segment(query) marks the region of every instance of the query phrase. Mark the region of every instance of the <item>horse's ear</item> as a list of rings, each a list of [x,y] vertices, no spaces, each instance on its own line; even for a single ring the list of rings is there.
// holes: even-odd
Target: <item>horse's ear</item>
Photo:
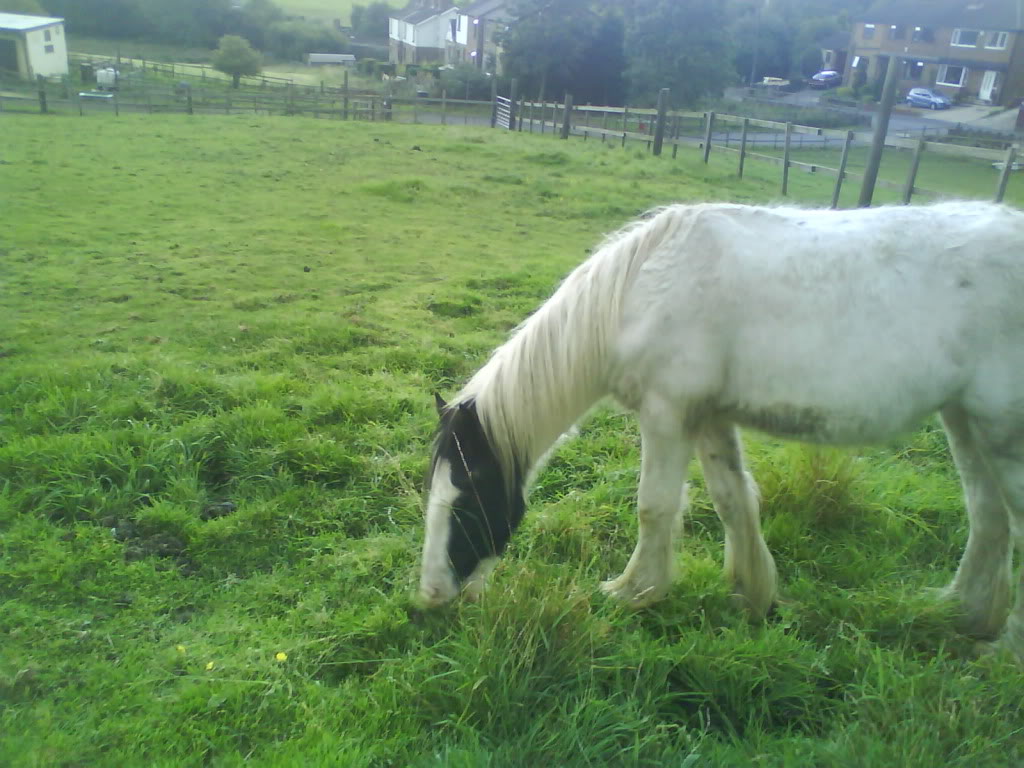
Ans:
[[[439,416],[441,415],[447,404],[440,394],[435,391],[434,393],[435,406]]]

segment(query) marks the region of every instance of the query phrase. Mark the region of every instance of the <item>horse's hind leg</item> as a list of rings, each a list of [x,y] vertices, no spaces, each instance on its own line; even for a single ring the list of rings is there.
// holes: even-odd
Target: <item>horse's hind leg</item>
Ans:
[[[945,590],[945,594],[957,600],[963,609],[961,630],[977,637],[994,637],[1005,623],[1010,599],[1011,555],[1010,520],[995,465],[986,459],[986,447],[982,444],[977,426],[959,406],[949,406],[941,414],[954,460],[961,477],[970,527],[967,545],[953,581]]]
[[[1002,546],[993,540],[991,544],[994,554],[1004,566],[1008,578],[1009,564],[1008,542],[1013,541],[1020,552],[1024,555],[1024,416],[1015,419],[1004,414],[1000,418],[980,421],[972,421],[972,426],[985,450],[985,455],[1009,511],[1008,524],[1001,529],[1004,533]],[[1016,600],[997,645],[1013,652],[1020,660],[1024,662],[1024,568],[1017,590]],[[1008,586],[1001,583],[995,587],[1008,590]]]
[[[697,445],[705,480],[716,511],[725,528],[725,572],[753,618],[762,619],[772,607],[776,594],[776,567],[761,532],[757,488],[751,476],[744,469],[741,442],[735,426],[730,424],[715,424],[702,432]]]
[[[693,455],[693,441],[686,437],[679,419],[671,407],[653,407],[650,403],[639,413],[642,441],[641,474],[638,495],[638,542],[621,576],[602,584],[603,591],[633,607],[641,607],[659,599],[666,594],[672,582],[675,534],[685,501],[685,477],[688,465]]]

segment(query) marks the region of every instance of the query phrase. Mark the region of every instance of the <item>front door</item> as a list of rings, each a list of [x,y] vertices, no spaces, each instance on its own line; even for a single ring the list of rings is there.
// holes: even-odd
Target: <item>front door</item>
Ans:
[[[981,86],[979,93],[980,100],[987,102],[992,102],[994,93],[997,85],[998,72],[989,70],[984,73]]]

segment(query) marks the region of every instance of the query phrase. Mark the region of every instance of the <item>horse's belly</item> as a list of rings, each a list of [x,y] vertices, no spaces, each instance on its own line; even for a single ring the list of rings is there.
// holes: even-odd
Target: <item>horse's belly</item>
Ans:
[[[858,444],[875,443],[912,430],[939,407],[929,405],[912,411],[884,406],[868,412],[795,404],[727,406],[720,410],[720,418],[778,437],[825,444]]]

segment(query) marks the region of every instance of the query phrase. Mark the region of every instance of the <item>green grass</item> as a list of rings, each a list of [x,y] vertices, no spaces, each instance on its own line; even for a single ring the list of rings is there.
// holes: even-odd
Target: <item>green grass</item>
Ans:
[[[696,469],[678,581],[669,599],[645,612],[627,613],[599,597],[596,583],[622,569],[633,544],[639,442],[633,420],[610,407],[600,409],[540,476],[527,520],[483,602],[424,615],[411,607],[422,522],[420,489],[434,419],[431,391],[450,394],[603,235],[646,207],[674,200],[773,200],[776,171],[737,181],[731,157],[703,166],[692,148],[673,161],[628,148],[476,129],[252,117],[4,115],[0,199],[4,222],[0,255],[0,764],[15,766],[690,766],[1008,766],[1024,761],[1021,671],[1001,659],[981,658],[921,590],[949,580],[966,537],[959,490],[940,432],[933,425],[891,446],[846,454],[751,438],[751,462],[763,489],[766,537],[778,560],[786,601],[768,624],[752,627],[733,605],[721,576],[721,532]],[[797,201],[827,201],[829,181],[796,172],[791,185]]]
[[[210,63],[214,53],[213,49],[184,47],[176,45],[134,40],[129,41],[85,36],[76,33],[68,36],[68,49],[77,54],[110,57],[116,57],[119,51],[122,59],[142,59],[150,61],[175,63],[179,62],[196,63]]]

